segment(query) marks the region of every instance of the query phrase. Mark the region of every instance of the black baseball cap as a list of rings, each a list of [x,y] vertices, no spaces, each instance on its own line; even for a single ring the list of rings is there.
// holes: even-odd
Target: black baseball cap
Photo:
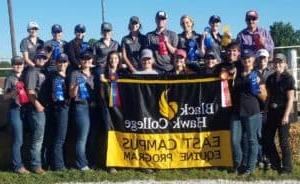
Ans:
[[[62,32],[62,28],[61,25],[58,24],[54,24],[51,29],[51,32],[54,33],[61,33]]]
[[[11,65],[19,65],[24,64],[24,61],[22,57],[18,56],[15,56],[11,58]]]
[[[136,16],[132,16],[129,21],[131,23],[129,24],[137,23],[135,24],[140,24],[140,22],[139,17]]]
[[[156,13],[156,17],[154,18],[159,19],[167,19],[167,13],[164,11],[159,11]]]
[[[92,49],[89,48],[80,53],[80,59],[83,60],[88,60],[93,58],[93,53]]]
[[[76,33],[85,33],[86,32],[86,28],[83,24],[79,24],[75,26],[74,31]]]
[[[216,15],[212,15],[209,19],[209,24],[217,22],[221,22],[221,18],[220,17]]]
[[[68,56],[66,54],[62,53],[56,61],[58,63],[64,63],[69,62]]]
[[[212,50],[209,50],[205,53],[204,58],[205,59],[218,59],[218,56],[216,52]]]
[[[249,49],[246,49],[242,51],[241,58],[244,59],[251,57],[255,57],[256,55],[256,54],[253,50]]]
[[[48,58],[46,52],[43,50],[39,50],[36,54],[34,58],[35,59],[42,58],[46,60]]]
[[[101,31],[112,31],[112,24],[108,22],[103,22],[101,25]]]

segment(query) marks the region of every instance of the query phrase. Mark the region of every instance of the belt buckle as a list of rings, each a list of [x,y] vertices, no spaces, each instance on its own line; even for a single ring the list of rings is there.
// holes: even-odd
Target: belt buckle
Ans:
[[[271,103],[270,106],[271,108],[276,109],[278,106],[278,104],[276,103]]]

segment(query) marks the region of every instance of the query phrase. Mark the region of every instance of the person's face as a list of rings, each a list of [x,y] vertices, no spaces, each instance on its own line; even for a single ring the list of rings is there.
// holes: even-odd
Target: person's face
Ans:
[[[112,31],[103,30],[102,33],[103,38],[106,39],[110,39],[112,36]]]
[[[142,58],[142,63],[143,67],[145,70],[148,69],[152,69],[153,63],[153,62],[152,58],[147,57],[143,57],[145,58]]]
[[[92,63],[93,59],[92,58],[88,59],[89,58],[85,58],[80,60],[81,68],[81,69],[85,69],[90,68],[92,67]]]
[[[258,19],[255,17],[249,17],[245,19],[247,20],[246,21],[248,28],[253,29],[255,29],[257,26]]]
[[[181,56],[177,56],[176,59],[175,64],[175,68],[178,70],[182,71],[185,67],[186,66],[185,63],[185,58]]]
[[[57,69],[59,72],[64,71],[65,72],[66,71],[68,66],[68,62],[67,61],[65,62],[57,62],[56,65]]]
[[[227,53],[228,58],[230,62],[233,62],[239,60],[240,54],[240,53],[239,49],[235,48],[232,48],[228,50]]]
[[[11,66],[13,67],[12,68],[13,72],[18,73],[22,73],[22,72],[24,68],[24,64],[15,64]]]
[[[63,36],[63,33],[61,32],[57,33],[52,33],[54,41],[55,40],[62,40]]]
[[[247,57],[242,59],[242,63],[244,68],[249,69],[254,67],[254,63],[255,59],[254,57]]]
[[[111,68],[113,69],[117,69],[117,68],[119,64],[119,56],[117,54],[114,54],[110,55],[109,63]]]
[[[140,24],[137,22],[132,22],[130,25],[130,31],[135,32],[139,31],[140,27]]]
[[[160,28],[166,28],[167,26],[167,19],[159,18],[157,18],[156,21],[157,27]]]
[[[263,56],[259,56],[261,57],[258,57],[257,62],[258,60],[258,66],[260,69],[264,69],[267,68],[268,64],[268,57]]]
[[[185,32],[188,32],[193,30],[193,25],[192,21],[188,18],[184,18],[183,20],[182,18],[182,27]]]
[[[274,66],[275,72],[280,73],[284,72],[287,67],[287,65],[286,61],[279,59],[275,59],[274,62]]]
[[[211,28],[211,29],[213,32],[218,31],[220,24],[220,22],[219,21],[215,21],[210,24]]]
[[[206,66],[207,68],[211,68],[215,67],[218,63],[218,60],[217,59],[213,57],[208,57],[210,58],[207,58],[205,62],[206,62]]]
[[[30,37],[37,37],[38,35],[38,28],[30,28],[32,29],[28,29],[28,32]]]
[[[37,59],[36,57],[36,66],[40,67],[44,66],[47,61],[47,58],[42,57],[38,57]]]
[[[85,33],[83,32],[75,32],[75,37],[78,39],[83,40],[83,39],[85,35]]]

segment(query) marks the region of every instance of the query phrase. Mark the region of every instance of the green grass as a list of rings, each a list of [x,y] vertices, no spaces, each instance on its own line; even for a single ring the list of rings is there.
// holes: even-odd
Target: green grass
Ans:
[[[289,179],[300,180],[300,165],[296,165],[292,174],[283,176],[274,171],[270,170],[269,171],[257,170],[254,175],[246,178],[241,177],[223,170],[213,169],[188,169],[166,170],[162,170],[158,171],[153,174],[146,174],[140,171],[131,169],[126,169],[120,170],[116,175],[109,174],[105,171],[101,170],[96,170],[84,172],[81,172],[77,170],[69,170],[62,172],[53,172],[49,171],[46,175],[40,176],[35,174],[25,175],[20,175],[9,172],[0,172],[0,184],[17,183],[22,183],[47,184],[61,182],[98,182],[107,180],[116,182],[117,181],[140,180],[178,180],[201,179],[218,179],[241,180],[280,180]]]

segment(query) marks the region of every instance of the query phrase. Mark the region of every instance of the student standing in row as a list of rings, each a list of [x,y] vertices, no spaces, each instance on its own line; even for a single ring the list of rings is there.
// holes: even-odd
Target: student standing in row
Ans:
[[[140,20],[137,16],[134,16],[130,18],[128,26],[129,31],[130,31],[129,35],[126,36],[122,38],[121,46],[122,48],[122,54],[125,62],[130,72],[134,72],[141,69],[140,56],[141,51],[145,48],[146,48],[147,43],[147,39],[145,35],[143,35],[140,31],[142,27]]]
[[[290,130],[289,116],[292,110],[294,98],[295,86],[295,81],[293,77],[287,72],[287,60],[285,55],[281,53],[277,53],[274,58],[274,66],[275,72],[269,76],[266,82],[267,89],[268,93],[268,99],[269,103],[268,107],[267,120],[265,131],[263,133],[266,149],[267,154],[270,159],[272,167],[280,173],[285,174],[290,174],[292,171],[292,155],[289,142],[289,128]],[[281,150],[282,154],[282,158],[280,158],[275,144],[275,134],[278,129],[279,143]]]
[[[12,73],[5,79],[4,86],[4,99],[10,102],[9,107],[8,119],[10,123],[11,127],[12,141],[12,154],[11,152],[12,167],[14,171],[19,174],[28,174],[30,173],[23,165],[21,148],[23,144],[23,129],[25,121],[24,106],[29,102],[28,97],[26,93],[24,84],[22,80],[22,74],[24,67],[24,62],[22,57],[16,56],[11,59],[12,69]]]

